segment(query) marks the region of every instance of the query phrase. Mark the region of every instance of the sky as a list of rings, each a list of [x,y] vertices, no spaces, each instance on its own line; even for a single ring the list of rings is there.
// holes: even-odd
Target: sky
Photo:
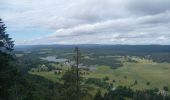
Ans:
[[[7,26],[7,32],[15,41],[15,45],[26,45],[49,44],[114,44],[128,44],[132,45],[145,44],[155,44],[170,45],[170,0],[0,0],[0,17]]]

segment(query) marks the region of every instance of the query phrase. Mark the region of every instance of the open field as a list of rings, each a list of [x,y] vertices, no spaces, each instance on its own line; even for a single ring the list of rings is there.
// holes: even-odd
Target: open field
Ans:
[[[164,85],[170,87],[170,80],[168,76],[170,75],[170,68],[169,64],[165,63],[160,64],[144,63],[124,63],[124,66],[116,69],[111,69],[110,67],[106,66],[100,66],[96,72],[92,73],[89,73],[91,74],[85,77],[102,78],[103,78],[107,76],[109,77],[109,82],[112,82],[115,86],[122,85],[126,86],[130,86],[134,84],[135,80],[138,81],[136,82],[138,83],[131,88],[138,89],[151,89],[158,88],[162,89]],[[146,85],[147,82],[151,83],[149,84],[151,85]],[[115,80],[115,82],[112,81]]]
[[[152,89],[157,88],[161,89],[165,86],[168,86],[170,89],[170,77],[169,79],[170,73],[170,64],[168,63],[156,63],[148,60],[136,58],[132,57],[138,62],[136,63],[128,62],[123,59],[123,58],[119,60],[122,60],[124,62],[122,67],[121,67],[114,69],[108,66],[98,66],[96,71],[92,72],[88,72],[91,74],[87,75],[85,75],[82,77],[89,78],[99,78],[101,79],[107,76],[110,79],[106,82],[112,83],[114,87],[122,85],[123,86],[129,86],[134,89],[142,90],[147,89]],[[56,75],[52,72],[29,72],[32,74],[42,76],[46,78],[55,82],[59,82],[62,75]],[[134,86],[135,81],[137,81],[137,82]]]

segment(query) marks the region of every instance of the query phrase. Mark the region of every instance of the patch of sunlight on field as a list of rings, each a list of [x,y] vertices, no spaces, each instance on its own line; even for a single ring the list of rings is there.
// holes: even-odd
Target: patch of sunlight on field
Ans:
[[[140,63],[156,63],[151,60],[146,59],[142,59],[138,57],[132,56],[134,57],[130,57],[131,59],[139,62]]]
[[[95,72],[90,73],[90,75],[85,76],[88,77],[99,78],[103,78],[107,76],[108,76],[110,80],[108,80],[116,86],[122,85],[129,86],[130,86],[134,84],[135,80],[137,80],[137,85],[132,86],[133,89],[140,89],[140,90],[144,89],[163,88],[163,86],[168,86],[170,89],[170,78],[169,80],[170,72],[170,64],[168,63],[156,63],[150,62],[144,63],[144,59],[142,62],[136,63],[125,62],[123,66],[116,69],[112,69],[108,66],[99,66],[97,71]],[[149,85],[145,84],[148,82],[151,84]],[[115,82],[112,81],[115,80]]]
[[[16,54],[15,53],[16,57],[21,57],[25,54]]]

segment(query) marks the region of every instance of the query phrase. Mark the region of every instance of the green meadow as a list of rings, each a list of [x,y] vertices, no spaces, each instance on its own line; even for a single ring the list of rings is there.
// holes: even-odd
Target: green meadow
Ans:
[[[127,86],[133,88],[131,89],[139,90],[152,89],[156,88],[161,89],[165,86],[169,87],[170,89],[170,77],[169,79],[170,73],[170,68],[169,63],[156,63],[148,60],[136,58],[134,57],[131,59],[135,59],[137,62],[135,63],[126,61],[124,58],[120,59],[123,63],[123,66],[113,69],[109,66],[102,65],[97,67],[97,70],[89,73],[88,75],[83,75],[84,78],[97,78],[104,79],[102,78],[107,77],[110,79],[106,81],[109,83],[112,83],[114,87],[119,86]],[[61,79],[62,74],[58,75],[56,75],[52,72],[51,71],[49,72],[30,72],[31,74],[38,75],[53,81],[56,82],[61,82],[60,77]],[[65,69],[66,71],[66,68]]]

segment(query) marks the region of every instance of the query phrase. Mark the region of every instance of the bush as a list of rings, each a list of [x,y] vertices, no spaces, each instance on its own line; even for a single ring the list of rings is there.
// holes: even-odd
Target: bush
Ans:
[[[135,79],[134,85],[137,85],[138,83],[137,79],[136,81]]]
[[[116,81],[117,80],[113,80],[114,84]]]
[[[150,82],[147,82],[146,85],[150,85]]]
[[[169,88],[166,86],[165,86],[162,88],[166,91],[169,91]]]
[[[109,77],[107,76],[102,79],[105,81],[109,80]]]
[[[108,88],[109,87],[109,83],[108,83],[101,79],[95,78],[88,78],[85,83],[88,84],[93,84],[100,87],[104,88]]]

